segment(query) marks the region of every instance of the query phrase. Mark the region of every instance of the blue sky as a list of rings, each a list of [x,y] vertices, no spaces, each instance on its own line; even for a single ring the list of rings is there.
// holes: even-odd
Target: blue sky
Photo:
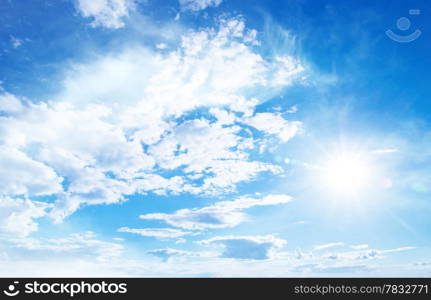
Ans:
[[[51,0],[25,1],[7,0],[0,3],[0,272],[2,276],[271,276],[431,276],[430,238],[431,142],[429,70],[431,66],[431,45],[429,36],[431,5],[426,1],[248,1],[222,0]],[[399,36],[408,36],[420,29],[420,37],[403,44],[387,36],[388,29]]]

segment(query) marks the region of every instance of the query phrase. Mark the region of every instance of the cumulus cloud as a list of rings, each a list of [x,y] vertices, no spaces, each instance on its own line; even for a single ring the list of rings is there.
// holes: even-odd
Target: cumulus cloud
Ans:
[[[242,119],[242,122],[255,128],[265,133],[275,135],[279,137],[281,141],[286,142],[296,135],[300,128],[301,123],[297,121],[288,121],[283,118],[280,114],[268,113],[258,113],[254,115],[254,116]]]
[[[91,25],[95,27],[97,26],[101,26],[109,28],[114,29],[120,28],[124,26],[124,19],[129,16],[130,11],[134,8],[135,5],[134,0],[76,0],[76,5],[78,10],[82,15],[84,17],[93,19]]]
[[[285,120],[280,114],[255,114],[255,107],[266,100],[268,93],[292,83],[285,81],[272,82],[272,78],[280,68],[292,68],[298,70],[298,62],[293,58],[284,60],[264,58],[255,50],[256,33],[246,28],[242,18],[222,19],[218,28],[210,28],[184,33],[177,48],[170,51],[140,47],[127,47],[119,53],[107,55],[86,64],[75,64],[64,80],[62,90],[55,101],[33,103],[5,93],[0,96],[0,176],[5,179],[0,184],[0,195],[25,197],[48,195],[56,199],[53,207],[49,207],[49,214],[57,223],[84,205],[110,204],[125,201],[129,195],[150,193],[163,194],[216,194],[234,191],[238,183],[255,179],[262,173],[278,174],[284,171],[281,167],[261,160],[252,154],[260,141],[245,130],[247,125],[265,133],[279,136],[283,142],[295,135],[300,123]],[[216,221],[200,221],[202,226],[216,227],[233,226],[245,217],[238,209],[230,209],[225,220],[219,215],[214,216]],[[121,7],[125,2],[96,1],[92,4],[82,1],[81,6],[92,12],[98,12],[102,4]],[[196,116],[197,110],[209,113]],[[264,125],[265,120],[274,124],[269,127]],[[293,80],[297,75],[285,75]]]
[[[141,147],[138,143],[128,142],[123,133],[112,125],[100,119],[109,111],[104,107],[93,107],[86,110],[77,110],[64,103],[51,104],[41,103],[27,105],[16,115],[3,117],[0,126],[0,140],[4,144],[0,148],[0,163],[2,167],[0,173],[4,179],[0,185],[0,193],[8,195],[57,195],[57,204],[52,215],[58,220],[76,210],[82,203],[91,204],[114,203],[124,199],[123,195],[133,193],[132,187],[125,181],[132,173],[152,168],[154,163],[152,159],[143,153]],[[124,178],[122,180],[112,178]]]
[[[214,244],[223,246],[224,250],[221,257],[225,258],[242,259],[262,260],[270,258],[272,252],[279,248],[282,248],[286,244],[285,240],[269,235],[270,236],[220,236],[198,242],[202,245],[209,245]]]
[[[35,219],[45,216],[47,213],[47,209],[51,207],[51,205],[46,203],[28,200],[29,199],[14,199],[7,197],[0,197],[0,236],[13,236],[24,237],[37,230],[38,225],[35,221]]]
[[[185,10],[198,11],[203,10],[209,7],[215,7],[219,6],[222,2],[222,0],[179,0],[180,5],[181,9]]]
[[[141,219],[150,220],[161,220],[172,226],[192,230],[197,230],[232,227],[236,226],[245,220],[247,216],[242,210],[256,206],[268,206],[282,204],[289,202],[293,199],[286,195],[269,195],[261,198],[252,198],[242,197],[232,201],[224,201],[218,202],[213,205],[201,208],[191,209],[181,209],[172,214],[155,213],[142,215],[140,217]]]
[[[214,192],[221,188],[229,189],[235,186],[238,182],[250,180],[260,172],[267,171],[274,173],[280,172],[279,168],[270,164],[253,161],[249,161],[249,155],[246,151],[252,141],[248,138],[242,137],[239,134],[241,128],[237,126],[225,127],[217,123],[210,123],[208,120],[200,119],[185,122],[175,127],[171,133],[166,135],[163,140],[156,144],[149,147],[149,152],[161,168],[174,170],[182,167],[185,174],[190,174],[204,176],[202,187],[196,191]],[[195,191],[190,188],[190,192]]]
[[[23,108],[20,99],[13,95],[8,93],[5,93],[0,95],[0,114],[3,113],[12,113],[20,111]]]
[[[253,109],[255,105],[266,100],[265,96],[278,87],[284,87],[294,82],[301,72],[300,61],[288,54],[284,56],[291,58],[282,62],[270,57],[264,58],[253,47],[257,39],[251,30],[245,27],[244,21],[238,18],[220,20],[219,28],[208,28],[183,34],[177,48],[170,51],[154,52],[152,48],[136,47],[127,47],[122,51],[102,57],[88,64],[76,64],[70,71],[64,82],[64,90],[60,98],[66,101],[83,104],[98,102],[106,104],[121,103],[119,109],[129,106],[128,113],[122,119],[130,124],[144,121],[136,116],[144,115],[154,121],[154,117],[178,116],[197,107],[219,107],[228,106],[237,111],[243,112]],[[298,74],[286,75],[290,82],[273,82],[272,77],[279,68],[294,68]],[[100,85],[101,80],[107,84]]]
[[[28,195],[33,196],[54,194],[62,191],[61,183],[63,179],[57,175],[53,169],[38,161],[36,161],[30,158],[24,153],[12,147],[2,146],[0,144],[0,178],[2,178],[0,185],[0,195]]]

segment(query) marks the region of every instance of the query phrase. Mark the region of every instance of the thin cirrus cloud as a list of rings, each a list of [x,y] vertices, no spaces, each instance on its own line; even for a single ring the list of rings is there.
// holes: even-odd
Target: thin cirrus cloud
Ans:
[[[173,239],[177,239],[188,235],[192,235],[195,233],[180,230],[176,229],[164,228],[147,228],[139,229],[133,228],[123,227],[118,229],[118,232],[124,232],[128,233],[137,234],[141,236],[149,237],[153,237],[162,240]]]
[[[314,249],[317,250],[322,250],[331,248],[344,246],[344,243],[342,242],[336,242],[332,243],[329,243],[315,246]]]

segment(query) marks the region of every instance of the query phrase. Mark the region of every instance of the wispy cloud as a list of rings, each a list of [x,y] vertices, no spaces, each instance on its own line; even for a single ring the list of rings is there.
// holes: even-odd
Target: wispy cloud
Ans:
[[[224,0],[179,0],[180,5],[182,10],[186,10],[197,11],[203,10],[209,7],[215,7],[219,6],[222,2]]]
[[[233,201],[224,201],[218,202],[211,206],[195,209],[181,209],[172,214],[155,213],[142,215],[139,218],[146,220],[161,220],[170,225],[181,228],[193,230],[197,230],[232,227],[236,226],[246,219],[246,214],[241,211],[256,206],[269,206],[287,203],[291,201],[291,197],[284,195],[269,195],[261,198],[253,198],[245,197],[239,198]]]
[[[339,247],[344,246],[344,243],[340,242],[333,242],[335,243],[331,243],[320,245],[318,245],[313,248],[316,250],[322,250],[330,248]]]
[[[358,244],[360,245],[355,245],[349,246],[353,249],[356,250],[360,250],[367,249],[369,246],[366,244]]]
[[[217,253],[205,251],[207,252],[201,251],[187,251],[169,248],[164,248],[166,249],[158,249],[147,251],[147,253],[155,256],[159,257],[165,262],[169,261],[172,257],[184,257],[188,258],[199,257],[207,258],[216,257]]]
[[[373,150],[372,153],[377,154],[386,154],[395,153],[399,152],[399,150],[394,148],[390,148],[386,149],[381,149]]]
[[[138,228],[140,229],[134,228],[123,227],[116,230],[119,232],[131,233],[147,237],[153,237],[162,240],[172,239],[176,239],[189,235],[194,235],[194,233],[190,232],[182,231],[177,229],[163,228]]]
[[[7,241],[9,247],[20,249],[23,251],[22,255],[39,252],[40,252],[47,256],[40,259],[46,259],[53,256],[74,259],[91,259],[103,262],[121,256],[123,251],[124,246],[117,243],[108,242],[97,239],[95,234],[92,232],[86,232],[84,233],[76,233],[68,236],[56,238],[31,238],[27,237],[21,238],[9,238]]]

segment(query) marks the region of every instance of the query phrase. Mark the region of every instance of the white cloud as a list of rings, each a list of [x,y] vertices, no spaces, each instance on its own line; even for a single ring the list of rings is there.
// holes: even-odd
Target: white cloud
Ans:
[[[23,40],[15,37],[13,36],[11,36],[10,40],[13,48],[15,48],[15,49],[20,47],[23,43]]]
[[[62,185],[61,187],[62,178],[57,175],[54,170],[39,161],[32,160],[32,159],[22,152],[14,148],[5,146],[0,146],[0,176],[1,180],[0,185],[0,195],[45,195],[57,193],[62,191]]]
[[[339,247],[344,246],[344,243],[340,242],[336,242],[332,243],[329,243],[321,245],[318,245],[313,248],[316,250],[322,250],[330,248]]]
[[[262,161],[251,155],[259,141],[247,132],[238,118],[247,118],[262,131],[277,135],[286,140],[295,134],[292,124],[275,114],[265,117],[276,125],[277,129],[263,127],[258,121],[260,114],[253,115],[256,105],[266,100],[266,96],[278,88],[270,80],[277,69],[282,67],[277,59],[264,58],[255,51],[256,34],[246,28],[242,19],[222,19],[218,29],[210,28],[184,34],[178,47],[169,52],[129,46],[119,53],[104,56],[87,64],[75,65],[65,78],[62,91],[54,101],[33,103],[8,94],[0,95],[0,139],[2,155],[0,161],[3,181],[0,185],[0,195],[50,195],[55,197],[54,207],[48,212],[56,221],[60,221],[84,205],[110,204],[125,201],[128,195],[152,193],[161,194],[216,194],[234,191],[238,183],[253,180],[263,172],[278,174],[283,171],[282,167]],[[218,120],[208,116],[190,117],[197,109],[207,111]],[[95,1],[87,10],[95,12],[102,2]],[[257,89],[263,93],[261,98],[255,98]],[[243,215],[231,211],[233,218]],[[165,176],[169,171],[176,176]]]
[[[276,249],[281,248],[286,244],[285,240],[270,235],[268,236],[220,236],[198,242],[202,245],[209,245],[214,244],[223,246],[224,250],[221,257],[225,258],[244,259],[262,260],[270,258],[272,254]]]
[[[143,257],[137,258],[126,255],[120,256],[122,252],[121,245],[97,240],[94,234],[80,234],[81,238],[66,237],[63,241],[55,243],[55,239],[41,239],[36,241],[29,239],[25,242],[8,242],[0,246],[8,245],[22,252],[8,253],[8,248],[1,247],[3,262],[0,258],[0,274],[6,276],[41,276],[52,277],[59,276],[128,277],[132,276],[143,277],[247,277],[292,277],[305,276],[309,277],[322,276],[339,276],[384,277],[409,274],[413,276],[426,275],[430,269],[426,266],[399,263],[393,264],[390,256],[396,253],[389,253],[369,259],[358,259],[353,256],[336,259],[327,259],[326,254],[306,256],[298,260],[295,253],[281,251],[285,242],[278,243],[270,236],[263,237],[237,236],[217,237],[212,241],[204,243],[205,251],[195,251],[174,249],[170,248],[149,250],[144,253]],[[222,240],[233,240],[232,245],[233,250],[225,255],[227,248]],[[236,239],[245,241],[236,243]],[[165,263],[160,263],[161,258]],[[33,266],[29,270],[28,265]],[[272,249],[267,251],[268,247]]]
[[[292,83],[294,79],[296,79],[297,75],[301,74],[304,70],[303,66],[294,58],[290,56],[277,56],[275,59],[274,71],[272,74],[271,84],[275,86],[279,86],[288,85]]]
[[[280,114],[270,113],[258,113],[251,117],[245,118],[240,121],[268,134],[277,135],[281,141],[286,142],[296,135],[300,129],[301,123],[298,121],[288,121],[283,118]]]
[[[168,178],[166,178],[156,174],[142,174],[138,178],[134,179],[133,184],[136,193],[143,194],[148,192],[152,192],[158,195],[166,195],[168,192],[174,194],[178,194],[189,191],[191,192],[193,188],[192,188],[190,184],[186,184],[184,178],[180,176],[175,176]]]
[[[31,105],[14,118],[4,119],[1,125],[3,136],[0,136],[8,145],[36,153],[39,159],[46,162],[52,158],[60,171],[68,176],[74,175],[72,170],[66,170],[68,161],[77,168],[81,165],[97,165],[101,172],[110,171],[125,177],[130,173],[143,169],[151,168],[154,163],[152,159],[143,153],[139,143],[127,141],[123,131],[102,119],[111,115],[112,111],[108,108],[103,106],[93,106],[84,110],[78,110],[64,103],[41,103]]]
[[[154,163],[153,159],[143,153],[140,144],[127,141],[122,131],[116,128],[111,124],[100,120],[110,112],[105,107],[95,106],[86,110],[77,110],[66,104],[51,104],[42,103],[30,105],[11,118],[4,118],[0,125],[0,140],[5,145],[0,148],[1,153],[0,160],[0,174],[5,178],[0,185],[0,193],[12,195],[57,195],[57,204],[52,214],[56,220],[60,220],[65,216],[76,210],[82,203],[92,204],[113,203],[124,200],[123,195],[132,194],[133,190],[127,180],[130,176],[138,171],[151,169]],[[65,189],[60,185],[64,181]],[[31,159],[25,153],[31,154]],[[111,178],[113,176],[123,180]]]
[[[124,19],[129,16],[130,11],[134,8],[135,5],[133,0],[77,0],[77,8],[82,15],[84,17],[93,19],[92,26],[101,26],[114,29],[120,28],[124,26]]]
[[[187,256],[191,254],[191,252],[189,251],[185,251],[174,249],[169,248],[165,249],[159,249],[151,250],[146,253],[159,257],[164,261],[168,261],[171,257],[180,255],[181,256]]]
[[[181,209],[172,214],[155,213],[142,215],[140,217],[141,219],[150,220],[161,220],[172,226],[193,230],[200,230],[214,228],[223,228],[236,226],[245,220],[247,216],[242,210],[256,206],[266,206],[283,204],[291,201],[291,197],[284,195],[270,195],[260,198],[251,198],[243,197],[233,201],[224,201],[218,202],[213,205],[197,209]]]
[[[371,153],[378,154],[385,154],[396,153],[400,151],[397,149],[391,148],[387,148],[389,149],[379,149],[371,151]]]
[[[295,105],[291,107],[287,112],[287,113],[291,113],[292,114],[298,112],[299,109],[297,105]]]
[[[209,28],[182,34],[180,45],[170,51],[154,52],[152,48],[134,47],[127,47],[122,51],[102,57],[89,64],[76,64],[64,82],[64,90],[60,98],[67,101],[83,104],[98,102],[112,105],[113,103],[122,104],[116,109],[132,106],[122,118],[126,122],[132,117],[133,122],[142,122],[146,119],[137,116],[153,117],[178,116],[197,107],[214,107],[231,106],[240,112],[248,109],[248,105],[254,106],[260,101],[264,101],[270,90],[292,84],[286,82],[274,84],[271,76],[281,68],[286,68],[286,64],[293,68],[301,63],[291,56],[290,62],[282,64],[274,58],[264,58],[252,47],[257,38],[250,38],[251,30],[247,29],[242,19],[235,18],[231,19],[222,19],[218,28]],[[245,89],[252,89],[253,94],[259,95],[261,99],[245,97]],[[288,77],[293,81],[298,75]],[[100,85],[101,80],[107,84]],[[263,90],[258,93],[257,88]]]
[[[180,238],[184,236],[190,235],[194,234],[192,232],[188,232],[176,229],[164,228],[138,228],[140,229],[133,228],[123,227],[118,229],[118,232],[124,232],[136,234],[147,237],[152,237],[163,240]]]
[[[358,245],[354,245],[350,246],[351,248],[355,250],[359,250],[368,249],[369,246],[366,244],[360,244]]]
[[[20,100],[15,96],[11,94],[5,93],[0,95],[0,112],[5,113],[14,113],[18,112],[23,109],[23,107]]]
[[[349,274],[350,277],[352,274],[363,273],[368,274],[374,271],[367,266],[363,264],[358,264],[348,265],[344,264],[338,265],[333,265],[329,266],[320,264],[307,264],[305,265],[299,265],[295,267],[294,271],[299,273],[314,274],[321,274],[318,276],[322,276],[322,274],[327,274],[328,277],[334,274]]]
[[[169,248],[165,248],[167,249],[156,249],[148,251],[146,252],[149,254],[159,257],[165,262],[169,261],[172,257],[187,257],[185,258],[196,257],[209,258],[218,256],[217,255],[217,253],[205,251],[187,251]]]
[[[65,237],[53,238],[43,238],[45,239],[24,237],[25,238],[9,238],[7,241],[8,247],[15,249],[15,255],[27,256],[29,254],[36,255],[39,253],[41,260],[60,258],[64,260],[71,259],[90,259],[101,262],[107,262],[122,255],[123,249],[124,248],[121,244],[98,240],[93,232],[86,232],[84,233],[76,234],[76,233]]]
[[[167,44],[165,43],[160,43],[156,45],[156,48],[159,49],[166,49],[167,48]]]
[[[179,0],[181,7],[183,10],[187,10],[196,11],[203,10],[209,7],[215,7],[219,6],[222,2],[222,0]]]
[[[233,124],[236,120],[237,119],[235,114],[226,110],[223,110],[219,108],[211,108],[209,112],[215,117],[220,125],[229,125]]]
[[[232,151],[231,149],[240,145],[245,140],[237,135],[240,128],[236,127],[223,127],[217,123],[211,124],[208,120],[202,119],[187,121],[175,128],[171,134],[167,134],[162,141],[150,147],[149,152],[155,158],[158,165],[165,169],[175,169],[182,166],[186,166],[186,172],[193,172],[200,173],[209,168],[209,172],[213,171],[212,165],[217,163],[222,159],[230,159],[232,160],[245,158],[247,154],[239,151]]]
[[[297,248],[294,253],[294,255],[295,259],[300,260],[306,259],[308,258],[312,258],[313,256],[313,254],[311,253],[307,253],[303,252],[300,248]]]
[[[416,247],[408,246],[404,247],[401,247],[392,249],[382,250],[379,252],[384,253],[390,253],[401,252],[408,251],[416,249]]]
[[[7,197],[0,197],[0,237],[5,235],[8,236],[13,236],[24,237],[37,230],[39,225],[35,221],[35,219],[45,216],[50,205],[46,203],[28,200],[29,199],[15,199]]]
[[[415,249],[415,247],[403,247],[391,249],[382,250],[376,249],[370,249],[363,247],[359,247],[359,249],[354,249],[354,251],[345,251],[341,252],[327,253],[323,255],[326,258],[334,260],[354,261],[355,260],[365,260],[381,258],[384,254],[401,252],[405,251],[409,251]]]
[[[206,176],[200,189],[189,189],[193,193],[205,191],[207,193],[215,192],[220,189],[230,189],[234,187],[236,183],[249,180],[256,176],[258,172],[269,171],[275,173],[280,172],[280,169],[274,165],[248,160],[247,148],[252,147],[252,140],[238,135],[241,129],[239,126],[225,127],[217,123],[211,123],[207,120],[203,119],[198,119],[185,122],[173,128],[172,133],[165,135],[164,139],[158,143],[149,147],[149,152],[155,159],[158,166],[164,169],[175,169],[183,167],[183,172],[187,174],[200,174]]]

